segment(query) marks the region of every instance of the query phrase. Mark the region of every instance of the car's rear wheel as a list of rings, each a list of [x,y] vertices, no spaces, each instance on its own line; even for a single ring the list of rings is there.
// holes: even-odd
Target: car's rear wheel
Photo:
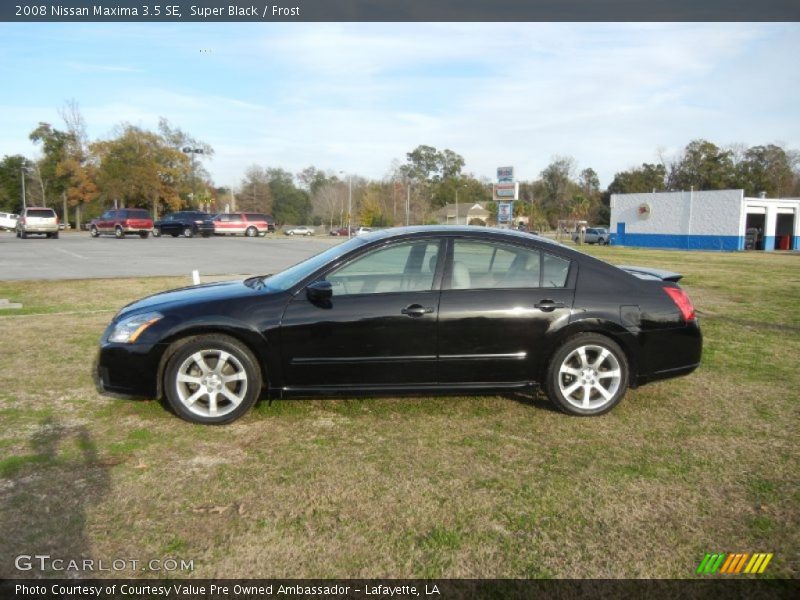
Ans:
[[[191,238],[193,235],[193,231],[191,227],[186,227],[183,232],[184,237],[189,238]]]
[[[140,238],[145,239],[149,237],[150,233],[149,231],[141,231],[139,234]]]
[[[59,237],[59,232],[55,232],[50,236],[48,236],[52,238],[53,239],[58,239]]]
[[[588,416],[602,414],[612,409],[624,396],[628,387],[629,375],[628,361],[622,349],[611,339],[603,335],[591,333],[578,335],[568,340],[556,351],[549,364],[545,386],[548,397],[564,412],[575,415]]]
[[[253,237],[257,236],[258,232],[256,228],[251,226],[246,229],[245,234],[248,237]]]
[[[236,340],[227,336],[214,334],[196,337],[178,348],[168,361],[164,377],[164,389],[169,404],[179,416],[191,422],[207,424],[219,424],[228,423],[241,417],[254,405],[260,393],[262,382],[261,372],[256,359],[248,348]]]
[[[118,225],[115,229],[115,236],[117,239],[121,239],[124,237],[124,233],[123,229],[119,226]]]
[[[97,228],[98,227],[92,226],[90,230],[90,233],[91,237],[97,238],[99,236],[99,232]]]

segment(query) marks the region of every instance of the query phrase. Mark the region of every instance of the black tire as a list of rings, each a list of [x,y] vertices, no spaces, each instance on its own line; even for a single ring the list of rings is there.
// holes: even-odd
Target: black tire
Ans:
[[[255,227],[251,226],[246,229],[245,234],[248,237],[255,237],[258,235],[258,231]]]
[[[163,387],[167,401],[176,414],[186,420],[194,423],[215,425],[229,423],[243,416],[256,402],[260,394],[263,380],[260,367],[252,352],[238,340],[224,335],[211,334],[195,337],[179,346],[169,359],[164,372]],[[177,380],[179,375],[198,379],[197,383]],[[244,373],[242,378],[226,382],[219,378],[235,376]],[[218,410],[223,414],[212,415],[212,394]],[[200,354],[207,369],[203,371],[195,357]],[[222,352],[226,353],[225,363],[220,367],[219,361]],[[228,396],[238,397],[237,405]],[[221,402],[216,398],[222,394]],[[205,363],[207,357],[212,363]]]
[[[175,238],[177,238],[179,236],[179,232],[170,232],[170,235]]]
[[[189,238],[193,237],[194,233],[192,228],[190,227],[186,227],[183,232],[184,237]]]
[[[21,239],[21,234],[20,230],[15,230],[16,238]]]
[[[92,226],[90,230],[90,233],[91,237],[95,238],[99,237],[99,232],[95,226]]]
[[[158,228],[154,228],[152,232],[153,237],[160,237],[161,235],[161,230]]]
[[[147,239],[149,237],[150,233],[149,231],[143,231],[139,232],[139,237],[143,239]]]
[[[114,233],[116,238],[119,239],[123,239],[124,237],[124,233],[123,229],[119,226],[118,225],[115,229]]]
[[[24,231],[20,231],[20,236],[18,236],[22,239],[27,239],[27,233]]]
[[[54,232],[50,237],[53,239],[58,239],[59,237],[59,232]]]
[[[584,416],[591,416],[603,414],[609,411],[621,401],[627,391],[629,380],[629,367],[626,355],[617,343],[604,335],[593,333],[585,333],[574,336],[562,344],[551,358],[547,371],[545,383],[545,390],[550,400],[563,411],[571,415]],[[576,394],[581,396],[579,401]]]

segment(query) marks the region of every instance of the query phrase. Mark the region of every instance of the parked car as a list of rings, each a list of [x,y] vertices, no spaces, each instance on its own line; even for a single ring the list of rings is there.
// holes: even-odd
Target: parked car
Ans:
[[[333,236],[348,236],[348,227],[344,227],[342,228],[335,229],[330,231],[330,235]]]
[[[610,235],[607,229],[603,228],[587,228],[585,232],[583,242],[589,244],[594,244],[609,245]],[[573,235],[573,241],[577,244],[580,240],[580,233],[576,231]]]
[[[185,420],[209,424],[227,423],[244,415],[263,394],[309,395],[339,393],[447,393],[524,389],[539,383],[556,406],[573,415],[599,415],[615,407],[630,387],[690,373],[699,366],[703,341],[691,301],[677,282],[681,275],[639,267],[622,269],[546,239],[508,230],[450,226],[430,226],[390,229],[350,239],[280,273],[163,292],[129,304],[116,314],[102,336],[95,373],[98,386],[104,391],[148,397],[165,396],[170,407]]]
[[[52,208],[42,207],[26,207],[16,221],[16,237],[25,239],[29,234],[42,234],[49,238],[59,238],[59,220],[55,212]]]
[[[146,209],[123,208],[121,209],[111,209],[106,211],[99,217],[90,221],[89,230],[92,237],[97,237],[102,234],[113,234],[116,238],[121,239],[126,235],[138,235],[142,238],[147,238],[152,230],[153,226],[153,221]]]
[[[274,219],[270,216],[262,213],[240,212],[234,213],[220,213],[213,218],[214,233],[218,235],[243,235],[250,237],[262,236],[275,231],[275,224]]]
[[[354,231],[354,235],[359,236],[373,231],[374,230],[368,227],[359,227]]]
[[[314,231],[310,228],[305,226],[297,226],[295,227],[288,228],[284,231],[285,235],[291,236],[298,235],[309,236],[313,235]]]
[[[19,215],[12,213],[8,213],[0,212],[0,230],[4,230],[11,231],[16,230],[17,221],[19,217]]]
[[[197,235],[201,235],[204,237],[209,237],[214,234],[215,229],[212,215],[201,211],[180,211],[166,215],[161,219],[155,222],[153,226],[153,236],[158,237],[162,235],[170,235],[175,238],[181,235],[188,238]]]

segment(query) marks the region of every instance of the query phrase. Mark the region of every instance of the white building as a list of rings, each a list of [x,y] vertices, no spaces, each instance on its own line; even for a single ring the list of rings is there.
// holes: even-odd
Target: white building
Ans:
[[[626,194],[613,194],[610,199],[612,244],[629,246],[714,250],[741,250],[745,249],[776,250],[800,249],[800,199],[749,198],[744,196],[743,190],[663,192]]]

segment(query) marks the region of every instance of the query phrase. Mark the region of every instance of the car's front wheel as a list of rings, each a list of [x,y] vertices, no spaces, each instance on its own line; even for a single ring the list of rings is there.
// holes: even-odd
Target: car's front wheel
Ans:
[[[119,226],[118,225],[115,229],[115,236],[117,239],[121,239],[124,237],[124,233],[123,229]]]
[[[258,230],[254,227],[251,226],[246,229],[245,234],[248,237],[256,237],[258,233]]]
[[[205,335],[194,338],[178,348],[168,361],[164,377],[164,390],[169,404],[180,417],[192,422],[204,424],[221,424],[231,422],[241,417],[254,405],[260,393],[262,382],[261,372],[257,361],[250,350],[235,339],[222,335]]]
[[[99,232],[97,228],[98,227],[92,226],[90,230],[90,233],[91,237],[96,238],[99,236]]]
[[[549,364],[545,385],[548,397],[564,412],[575,415],[588,416],[602,414],[612,409],[624,396],[628,387],[629,375],[628,361],[622,349],[611,339],[603,335],[591,333],[584,333],[569,339],[556,351]]]
[[[152,232],[153,237],[160,237],[161,235],[161,230],[158,228],[154,228]]]
[[[191,238],[193,235],[193,229],[190,227],[186,227],[183,232],[184,237],[187,238]]]

